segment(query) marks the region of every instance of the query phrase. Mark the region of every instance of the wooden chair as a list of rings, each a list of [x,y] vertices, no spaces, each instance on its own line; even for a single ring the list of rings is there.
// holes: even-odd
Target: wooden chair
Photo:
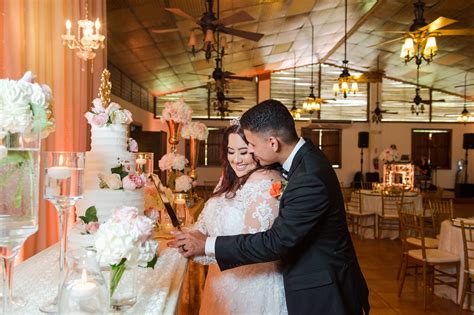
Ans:
[[[464,260],[464,268],[463,272],[464,276],[462,287],[461,297],[460,301],[459,314],[461,314],[463,309],[466,295],[469,295],[468,305],[468,309],[470,309],[470,296],[474,295],[474,291],[471,287],[471,283],[474,282],[474,223],[469,224],[464,222],[464,220],[460,220],[463,244]]]
[[[413,215],[417,215],[414,201],[406,201],[398,204],[399,215],[400,225],[400,238],[402,242],[402,255],[397,274],[397,280],[399,280],[403,265],[405,261],[408,250],[413,249],[421,248],[421,243],[420,238],[414,237],[411,235],[412,231],[410,231],[409,226],[405,228],[404,219],[400,214],[401,212],[408,213]],[[424,239],[426,248],[433,249],[438,248],[439,241],[437,239],[425,236]],[[426,229],[424,226],[424,230],[426,233]],[[408,269],[412,267],[407,266]]]
[[[399,194],[395,194],[385,190],[382,190],[381,193],[382,202],[382,206],[381,213],[376,215],[376,221],[378,234],[376,238],[380,238],[382,230],[388,230],[399,231],[400,227],[399,222],[398,208],[398,204],[403,202],[404,193],[402,190]]]
[[[441,224],[444,220],[453,219],[453,204],[452,199],[435,199],[433,200],[429,200],[429,206],[431,213],[434,231],[435,235],[439,235],[440,231]]]
[[[372,190],[372,184],[374,183],[370,182],[361,182],[360,185],[361,187],[359,188],[366,190]]]
[[[375,221],[375,212],[370,212],[364,211],[362,206],[362,202],[360,190],[357,190],[352,193],[350,201],[346,203],[346,215],[348,218],[348,223],[350,223],[352,227],[352,231],[360,236],[360,240],[364,238],[365,230],[368,228],[372,228],[374,232],[374,237],[376,236]],[[370,222],[370,218],[372,218],[371,223]]]
[[[398,295],[401,296],[407,272],[408,262],[415,264],[415,266],[422,268],[423,280],[423,302],[424,310],[426,310],[426,292],[429,287],[434,291],[434,285],[446,285],[456,289],[456,297],[458,291],[459,279],[460,259],[457,255],[437,249],[430,249],[426,247],[423,225],[423,216],[406,211],[400,210],[400,221],[406,233],[409,233],[412,237],[417,239],[421,245],[419,249],[414,249],[408,250],[403,264],[402,275]],[[456,275],[451,274],[439,269],[439,267],[456,267]],[[405,248],[410,247],[406,239],[402,239]],[[432,278],[428,281],[429,274]]]

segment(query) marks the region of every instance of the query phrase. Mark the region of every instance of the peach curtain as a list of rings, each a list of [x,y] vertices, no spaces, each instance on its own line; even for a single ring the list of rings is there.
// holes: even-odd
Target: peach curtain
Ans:
[[[83,115],[97,91],[100,83],[100,74],[106,63],[106,49],[100,50],[92,63],[81,61],[72,50],[62,45],[61,34],[65,33],[65,22],[68,18],[72,21],[74,34],[77,26],[76,21],[84,17],[84,12],[85,1],[73,0],[0,0],[1,19],[0,41],[3,45],[0,49],[0,77],[16,79],[20,78],[26,70],[31,70],[37,77],[37,82],[48,84],[52,88],[54,99],[54,113],[56,120],[56,131],[47,138],[42,145],[42,151],[86,151],[88,144],[89,135],[87,125]],[[41,198],[39,213],[39,231],[26,241],[23,254],[19,259],[25,259],[58,241],[57,211],[48,203]],[[89,19],[94,20],[99,17],[103,25],[102,30],[106,30],[106,0],[89,0],[88,5]],[[39,188],[42,196],[42,181]]]

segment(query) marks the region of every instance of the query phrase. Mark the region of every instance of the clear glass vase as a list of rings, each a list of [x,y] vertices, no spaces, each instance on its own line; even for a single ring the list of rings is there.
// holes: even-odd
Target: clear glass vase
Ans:
[[[60,314],[108,314],[110,305],[109,293],[107,284],[101,272],[96,256],[96,252],[88,249],[76,249],[68,252],[67,263],[67,273],[60,291],[58,307]]]
[[[23,134],[14,132],[0,139],[0,256],[2,260],[3,278],[3,314],[6,314],[25,304],[24,300],[12,297],[13,286],[14,261],[21,247],[27,238],[38,230],[39,172],[40,134],[36,133]]]
[[[137,266],[131,266],[125,265],[125,270],[119,279],[117,284],[110,296],[110,308],[115,311],[120,311],[128,309],[132,307],[137,301]],[[107,267],[102,269],[105,277],[110,280],[108,281],[109,288],[109,292],[111,289],[111,285],[114,280],[114,275],[112,272],[111,267]]]

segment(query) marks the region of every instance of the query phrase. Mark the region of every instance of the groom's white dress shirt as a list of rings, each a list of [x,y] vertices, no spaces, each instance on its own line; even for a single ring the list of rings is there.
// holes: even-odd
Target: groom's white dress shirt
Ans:
[[[290,169],[294,158],[301,147],[305,144],[305,140],[302,138],[300,138],[291,153],[285,161],[282,166],[282,167],[285,171],[289,172]],[[209,237],[206,239],[205,248],[205,252],[206,256],[213,257],[215,257],[215,248],[216,238],[218,237]]]

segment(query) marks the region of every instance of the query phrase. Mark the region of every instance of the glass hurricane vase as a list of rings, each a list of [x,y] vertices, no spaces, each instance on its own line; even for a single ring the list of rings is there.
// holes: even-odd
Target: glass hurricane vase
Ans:
[[[27,238],[38,230],[39,172],[40,133],[28,134],[15,133],[6,135],[0,142],[0,256],[2,260],[3,274],[3,314],[10,313],[14,308],[23,306],[26,302],[19,298],[12,297],[13,286],[14,261],[21,247]]]
[[[52,203],[55,207],[58,213],[59,221],[60,253],[59,258],[59,273],[58,294],[64,278],[64,271],[66,247],[68,218],[70,211],[74,206],[77,200],[81,199],[83,196],[84,152],[45,152],[44,156],[45,160],[45,171],[44,198]],[[57,301],[57,297],[50,301],[40,307],[40,311],[47,313],[57,313],[58,309]]]

